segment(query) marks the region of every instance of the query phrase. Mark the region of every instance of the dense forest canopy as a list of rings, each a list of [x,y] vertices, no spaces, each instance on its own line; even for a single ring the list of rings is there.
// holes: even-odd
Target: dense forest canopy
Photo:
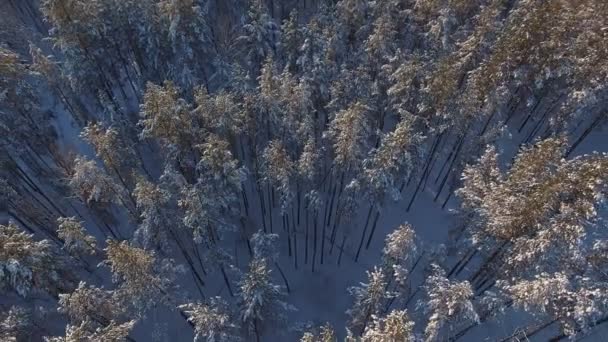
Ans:
[[[66,342],[127,341],[300,341],[309,342],[502,341],[575,339],[602,340],[608,318],[608,237],[605,200],[608,189],[608,1],[601,0],[0,0],[0,340]]]

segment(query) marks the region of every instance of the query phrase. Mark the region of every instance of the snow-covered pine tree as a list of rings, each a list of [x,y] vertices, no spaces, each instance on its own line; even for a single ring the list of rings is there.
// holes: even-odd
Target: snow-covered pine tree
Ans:
[[[168,167],[161,176],[159,186],[139,176],[133,195],[140,211],[141,222],[134,233],[133,242],[146,249],[159,250],[164,253],[172,249],[172,242],[176,244],[178,250],[188,264],[198,284],[204,284],[202,277],[194,264],[191,256],[183,242],[179,232],[182,227],[179,223],[177,196],[186,183],[182,175]]]
[[[541,316],[549,316],[549,322],[559,321],[561,332],[566,336],[574,336],[582,332],[584,333],[599,320],[605,318],[605,313],[608,308],[608,296],[605,285],[580,276],[573,277],[561,272],[550,274],[542,272],[530,280],[522,280],[512,285],[503,282],[505,292],[514,300],[514,305]]]
[[[368,104],[373,103],[373,93],[374,81],[363,66],[349,67],[348,64],[343,64],[339,70],[340,76],[332,79],[331,80],[329,91],[332,96],[327,104],[327,109],[329,109],[328,119],[335,119],[339,112],[353,109],[357,106],[363,105],[364,112],[367,114],[374,109]]]
[[[224,218],[223,214],[236,211],[233,206],[237,198],[244,175],[243,169],[237,167],[237,163],[227,151],[228,144],[221,140],[210,140],[199,147],[203,150],[201,159],[197,168],[200,175],[195,184],[185,184],[181,189],[181,196],[178,203],[183,212],[183,222],[185,226],[191,229],[195,242],[204,243],[210,247],[215,246],[222,239],[224,234],[235,229],[234,225]],[[221,252],[214,248],[215,252]]]
[[[312,331],[308,331],[304,333],[299,342],[337,342],[337,338],[334,330],[332,326],[328,323],[324,324],[324,325],[314,329]]]
[[[340,0],[336,5],[336,10],[340,25],[340,32],[342,36],[350,46],[350,49],[354,50],[359,42],[366,37],[369,31],[370,27],[369,17],[370,13],[370,5],[367,1],[361,0]]]
[[[390,299],[392,294],[386,290],[387,285],[386,278],[386,274],[380,269],[375,266],[373,271],[367,271],[368,282],[359,284],[361,286],[355,286],[348,289],[349,293],[355,297],[355,301],[352,308],[346,312],[350,317],[349,330],[361,335],[365,330],[372,316],[380,314],[385,304],[386,299]]]
[[[162,27],[163,32],[168,38],[171,48],[172,59],[167,61],[168,76],[182,87],[189,88],[202,82],[208,88],[210,87],[207,67],[212,63],[197,63],[200,57],[212,62],[216,53],[215,38],[205,20],[208,16],[208,1],[180,0],[160,0],[158,4],[159,22]]]
[[[231,212],[235,212],[234,207],[238,201],[238,197],[242,189],[242,184],[245,180],[246,176],[246,171],[244,167],[239,167],[238,162],[233,156],[228,141],[213,133],[206,137],[206,142],[196,147],[202,152],[197,169],[200,176],[198,182],[204,182],[209,188],[209,195],[213,196],[218,205],[222,211]]]
[[[417,337],[413,331],[414,323],[409,317],[406,311],[394,310],[384,317],[373,316],[373,320],[366,329],[361,338],[361,342],[412,342],[417,340]]]
[[[314,137],[310,137],[306,142],[298,159],[297,164],[297,172],[300,178],[306,183],[312,183],[316,178],[318,176],[319,170],[318,171],[321,156],[318,150],[316,142]]]
[[[345,172],[354,171],[360,168],[363,160],[363,156],[367,153],[369,146],[370,127],[367,121],[366,115],[369,108],[361,102],[355,102],[347,108],[336,113],[335,117],[331,122],[328,129],[325,133],[332,143],[334,152],[334,163],[339,170]]]
[[[216,94],[211,95],[207,93],[205,89],[199,87],[194,90],[194,97],[196,106],[193,112],[197,117],[200,117],[204,127],[209,130],[223,137],[236,137],[245,132],[248,128],[251,119],[242,108],[234,93],[222,91]]]
[[[257,78],[258,84],[255,95],[256,104],[256,110],[261,112],[255,114],[256,122],[263,131],[266,139],[270,139],[276,135],[275,130],[277,126],[280,128],[281,123],[281,116],[282,108],[280,108],[279,96],[280,92],[280,81],[276,64],[273,57],[267,57],[261,67],[259,77]]]
[[[101,206],[102,208],[121,200],[120,193],[112,179],[101,168],[96,165],[95,161],[87,159],[86,157],[81,156],[74,158],[73,167],[69,176],[68,184],[74,194],[78,196],[85,204],[92,206]]]
[[[195,243],[205,243],[209,245],[214,244],[218,238],[214,228],[214,222],[216,212],[214,210],[218,208],[213,200],[207,196],[211,192],[208,192],[204,183],[198,183],[194,185],[188,185],[181,190],[181,196],[178,203],[184,214],[182,219],[185,226],[190,229]]]
[[[282,212],[285,212],[291,203],[295,193],[293,178],[295,171],[295,167],[294,162],[283,144],[279,140],[274,140],[267,146],[263,153],[264,165],[263,171],[264,179],[277,189],[281,197],[281,206]]]
[[[399,26],[403,21],[403,13],[399,8],[399,4],[400,0],[394,1],[379,1],[372,6],[375,13],[375,18],[373,21],[371,33],[363,43],[362,49],[365,51],[367,60],[366,63],[370,68],[370,73],[377,74],[390,57],[394,56],[399,46]]]
[[[140,110],[141,119],[139,123],[142,127],[141,138],[157,138],[164,146],[173,145],[187,152],[189,147],[194,141],[190,109],[190,105],[183,99],[179,96],[180,90],[172,82],[167,81],[161,86],[151,83],[147,83],[146,90]]]
[[[284,323],[285,317],[285,312],[294,308],[283,301],[285,294],[280,286],[273,284],[270,277],[271,273],[266,259],[260,258],[253,258],[250,263],[248,272],[243,277],[239,285],[239,300],[238,304],[242,323],[249,333],[253,333],[257,341],[260,341],[260,337],[267,328],[277,329],[277,327]]]
[[[29,338],[30,333],[28,330],[30,318],[26,310],[20,307],[12,306],[5,312],[0,312],[0,340],[8,342],[15,342]]]
[[[135,320],[128,320],[126,310],[116,293],[112,291],[104,290],[81,282],[78,286],[72,293],[59,295],[59,307],[58,311],[64,314],[68,317],[69,323],[66,328],[66,340],[70,342],[73,334],[81,339],[92,340],[94,336],[100,334],[106,338],[111,338],[114,334],[118,334],[118,340],[122,340],[128,333],[131,326],[135,324]],[[124,323],[116,323],[120,321]]]
[[[135,162],[136,159],[134,150],[128,146],[123,137],[121,137],[117,129],[110,127],[106,128],[99,124],[90,124],[82,130],[81,137],[92,145],[97,155],[103,162],[106,168],[117,177],[128,192],[133,185],[132,176],[133,170],[137,165]]]
[[[328,85],[331,79],[333,71],[336,67],[336,63],[334,54],[330,46],[330,38],[334,38],[336,34],[334,27],[324,27],[318,18],[314,17],[310,21],[303,29],[303,41],[299,49],[299,53],[296,63],[298,67],[300,80],[306,83],[311,90],[311,98],[316,110],[321,110],[329,99],[330,90]]]
[[[65,289],[69,289],[73,284],[73,277],[70,273],[67,262],[53,248],[49,240],[35,241],[33,235],[25,233],[16,224],[10,223],[6,225],[0,225],[0,288],[4,291],[14,291],[20,296],[25,298],[33,291],[39,291],[55,295]]]
[[[178,306],[188,316],[188,320],[195,326],[195,336],[194,341],[219,342],[225,342],[240,341],[241,339],[236,323],[230,312],[228,304],[220,297],[213,297],[202,303],[191,303]]]
[[[147,81],[159,82],[167,78],[167,66],[163,64],[167,62],[167,52],[162,45],[166,43],[166,38],[161,31],[163,26],[159,24],[159,13],[158,2],[154,0],[104,0],[105,9],[107,18],[106,23],[106,35],[114,42],[113,47],[119,58],[127,82],[131,84],[135,96],[140,95],[140,87]]]
[[[62,52],[65,60],[63,67],[70,78],[72,88],[87,90],[95,99],[100,109],[104,110],[104,98],[115,111],[122,111],[122,107],[129,102],[129,96],[127,90],[127,83],[122,80],[122,75],[129,67],[125,57],[121,53],[120,47],[108,35],[112,30],[107,28],[119,24],[107,19],[107,14],[115,8],[109,1],[103,0],[84,1],[80,0],[46,0],[41,2],[41,10],[44,17],[51,25],[50,34],[55,46]],[[131,79],[132,90],[136,92],[135,87]]]
[[[253,234],[250,240],[252,245],[253,257],[260,259],[264,259],[271,262],[276,262],[279,256],[279,253],[276,247],[276,242],[279,238],[278,234],[265,233],[260,230]]]
[[[601,154],[592,154],[569,160],[562,158],[567,145],[565,140],[560,138],[550,138],[520,150],[506,174],[498,168],[496,151],[489,147],[477,165],[469,166],[464,173],[464,187],[458,192],[463,200],[463,207],[473,212],[475,220],[470,232],[474,242],[487,249],[489,256],[472,278],[481,286],[486,278],[515,279],[568,268],[572,261],[580,257],[582,243],[596,227],[598,202],[606,192],[605,176],[600,170],[606,167],[608,158]]]
[[[136,322],[134,321],[130,321],[120,324],[111,321],[107,326],[100,328],[93,328],[90,326],[90,322],[84,321],[79,326],[68,325],[66,328],[66,332],[64,337],[46,337],[45,342],[65,342],[88,341],[97,341],[120,342],[125,341]]]
[[[303,39],[302,29],[299,27],[297,10],[293,10],[290,14],[288,19],[285,20],[281,26],[280,48],[281,54],[285,58],[284,63],[285,69],[292,73],[295,73],[297,68],[297,63],[299,52]]]
[[[333,327],[328,323],[325,323],[320,329],[319,336],[321,341],[319,342],[336,342],[337,340],[336,334]]]
[[[61,217],[57,219],[58,225],[57,233],[58,237],[64,241],[64,248],[71,254],[79,256],[96,253],[96,241],[94,237],[88,234],[87,230],[83,226],[83,222],[79,221],[74,217]]]
[[[47,152],[53,156],[50,149],[52,142],[51,136],[55,133],[50,121],[41,110],[40,99],[36,92],[36,82],[40,80],[30,69],[31,65],[26,63],[18,53],[0,44],[0,86],[3,90],[0,94],[0,140],[7,157],[15,154],[25,159],[29,156],[28,164],[32,167],[39,168],[43,167],[48,168],[40,159],[41,152]]]
[[[248,23],[243,26],[243,34],[237,39],[236,43],[240,48],[240,52],[249,72],[249,79],[253,81],[258,77],[260,70],[263,61],[277,53],[277,47],[280,37],[280,28],[268,13],[263,0],[253,0],[249,9],[248,16]]]
[[[418,147],[421,143],[423,138],[419,133],[414,133],[412,119],[411,117],[403,117],[399,122],[393,131],[383,135],[382,140],[379,147],[371,151],[369,157],[363,161],[364,168],[363,175],[365,182],[369,187],[371,197],[376,201],[382,202],[384,196],[387,192],[394,200],[400,199],[400,184],[410,176],[413,168],[417,165],[420,153]]]
[[[311,90],[307,82],[303,82],[286,70],[277,77],[278,87],[278,109],[277,128],[274,133],[285,141],[290,150],[300,149],[308,137],[317,132],[317,126],[314,120],[314,111]]]
[[[169,259],[158,260],[154,254],[145,250],[132,246],[126,241],[119,242],[114,240],[107,240],[107,246],[104,250],[107,256],[103,264],[111,270],[113,282],[117,284],[115,295],[126,310],[139,317],[145,315],[146,311],[159,304],[165,302],[172,287],[172,283],[175,270],[175,266]]]
[[[48,56],[38,47],[31,43],[30,44],[30,55],[32,59],[31,70],[45,78],[55,95],[60,97],[61,100],[76,122],[83,124],[89,117],[89,115],[79,99],[75,99],[73,92],[66,81],[65,75],[62,74],[59,64],[53,56]]]
[[[250,245],[252,250],[253,258],[263,259],[275,266],[279,272],[285,284],[285,287],[288,294],[290,291],[289,284],[285,274],[279,264],[280,256],[276,246],[279,236],[278,234],[266,233],[260,230],[253,234],[250,240]]]
[[[80,282],[78,286],[73,292],[59,295],[59,311],[63,313],[74,323],[79,324],[84,321],[88,320],[102,324],[116,317],[120,317],[124,313],[124,309],[114,297],[113,291],[106,290],[89,285],[84,282]]]
[[[464,323],[476,322],[479,318],[476,312],[472,301],[474,294],[471,286],[468,281],[461,282],[455,281],[451,281],[446,278],[445,272],[440,266],[432,265],[433,272],[426,280],[424,284],[428,299],[419,303],[429,315],[427,324],[425,330],[425,341],[440,341],[448,338],[453,334],[455,329],[461,328]]]
[[[416,242],[416,235],[411,225],[405,223],[397,227],[392,233],[388,234],[385,240],[385,245],[383,251],[383,267],[387,269],[385,272],[389,281],[394,281],[398,293],[405,297],[409,296],[409,286],[408,279],[416,263],[416,256],[419,254]]]
[[[171,220],[170,212],[167,212],[169,199],[169,194],[158,186],[147,180],[143,177],[138,177],[137,183],[133,192],[133,196],[140,214],[141,221],[134,233],[134,241],[136,241],[142,246],[147,249],[152,249],[167,250],[167,234],[165,225]]]

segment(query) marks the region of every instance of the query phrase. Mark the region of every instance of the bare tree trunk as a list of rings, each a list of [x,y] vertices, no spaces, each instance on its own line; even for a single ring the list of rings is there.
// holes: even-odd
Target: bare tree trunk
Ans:
[[[458,147],[450,164],[446,173],[434,198],[434,201],[437,201],[438,198],[442,192],[445,185],[449,176],[452,172],[452,169],[456,160],[457,160],[460,153],[464,144],[464,140],[467,134],[466,130],[465,132],[459,140]]]
[[[511,335],[507,337],[498,341],[501,342],[527,340],[539,332],[548,327],[557,321],[557,319],[551,319],[543,323],[533,325],[526,327],[523,331],[518,329]]]
[[[365,237],[369,223],[369,222],[373,208],[373,204],[371,204],[369,209],[368,212],[366,222],[364,227],[362,233],[360,241],[357,252],[355,258],[355,262],[357,262],[359,257],[360,253]]]
[[[558,105],[561,103],[561,99],[565,96],[561,95],[557,99],[553,101],[549,108],[546,109],[541,117],[536,124],[530,131],[530,132],[524,141],[527,143],[536,135],[546,120],[547,117],[549,113],[553,111],[556,107]]]
[[[304,216],[305,214],[305,257],[304,255],[305,260],[304,263],[307,264],[308,262],[309,242],[309,216],[308,211],[305,211]]]
[[[455,190],[456,184],[457,184],[455,180],[453,180],[449,190],[446,198],[442,204],[441,208],[442,210],[445,209],[446,206],[453,195]]]
[[[488,268],[494,260],[498,258],[502,250],[506,247],[509,242],[510,241],[504,241],[484,262],[474,274],[470,277],[469,281],[472,282],[476,281],[482,273],[487,272]]]
[[[597,327],[597,326],[605,323],[608,322],[608,316],[604,316],[604,317],[596,321],[589,326],[593,327]],[[561,334],[557,336],[550,339],[549,342],[557,342],[567,338],[568,338],[572,337],[565,334]],[[580,332],[581,328],[577,328],[576,331],[579,332]]]
[[[459,143],[455,143],[457,144],[454,144],[449,154],[446,158],[439,171],[434,181],[435,185],[438,182],[442,175],[444,170],[448,163],[451,159],[459,145]],[[457,140],[460,141],[460,139]]]
[[[300,220],[301,204],[301,199],[300,182],[297,182],[296,185],[296,189],[297,199],[296,197],[297,203],[297,225],[299,228],[300,224]]]
[[[288,256],[291,257],[292,255],[291,235],[290,232],[289,225],[287,221],[287,214],[284,214],[282,217],[283,226],[283,230],[287,229],[287,234],[286,234],[288,246]]]
[[[267,185],[268,191],[268,204],[269,210],[268,212],[269,216],[270,232],[273,233],[273,217],[274,197],[274,192],[270,185],[270,184]]]
[[[228,289],[229,293],[231,297],[234,297],[234,294],[230,284],[230,282],[228,278],[223,265],[219,267],[220,268],[223,278]]]
[[[340,224],[341,216],[343,216],[339,213],[336,218],[334,222],[331,234],[330,241],[331,245],[330,247],[329,254],[331,255],[335,244],[335,240],[337,228]]]
[[[323,221],[322,224],[321,243],[321,249],[320,264],[323,265],[324,261],[324,251],[326,235],[326,226]]]
[[[314,226],[313,239],[314,237],[313,244],[312,267],[312,271],[314,274],[315,269],[315,265],[317,252],[318,230],[318,214],[316,210],[315,211],[314,222]]]
[[[444,137],[444,132],[437,135],[434,141],[432,146],[431,151],[425,163],[421,177],[418,183],[410,201],[406,209],[409,212],[421,187],[422,184],[428,176],[429,172],[429,168],[431,161],[434,157],[437,150],[437,147],[440,141]]]
[[[257,318],[254,318],[254,330],[256,338],[256,342],[260,342],[260,338],[259,331],[258,327]]]
[[[329,200],[326,199],[325,202],[324,210],[323,219],[322,223],[325,223],[327,218],[329,216],[329,212],[331,209],[330,204],[330,202],[332,206],[334,204]],[[334,177],[330,176],[329,188],[330,192],[332,192],[335,196],[335,189],[336,185],[332,184],[334,183]]]
[[[266,222],[266,212],[264,202],[264,198],[261,187],[257,186],[257,182],[258,181],[254,180],[257,190],[256,192],[258,193],[260,206],[261,212],[261,218],[263,226],[264,233],[268,233]]]
[[[544,99],[547,92],[548,91],[544,90],[543,93],[537,102],[533,107],[528,113],[528,114],[521,124],[518,129],[518,133],[521,133],[522,130],[535,112]]]
[[[297,237],[298,233],[296,229],[295,222],[294,218],[292,216],[291,225],[293,237],[294,249],[294,266],[297,271],[298,268],[298,258],[297,241]]]
[[[289,293],[291,292],[289,284],[285,275],[283,271],[277,262],[275,260],[274,264],[282,278],[286,287],[287,293]]]
[[[201,287],[205,285],[205,283],[200,275],[196,269],[194,263],[189,255],[185,249],[185,247],[177,235],[170,226],[168,229],[171,236],[174,240],[178,246],[178,247],[184,258],[192,270],[192,274],[195,280],[195,284],[201,295],[204,299],[204,295]]]
[[[337,262],[338,267],[341,263],[342,256],[344,251],[345,243],[347,239],[347,234],[343,234],[343,237],[340,249],[339,256]]]
[[[457,275],[462,271],[463,267],[464,268],[477,252],[477,249],[473,248],[470,249],[470,250],[466,252],[460,260],[452,267],[447,275],[448,279],[452,274]]]
[[[596,117],[593,121],[585,130],[573,143],[566,153],[565,157],[569,157],[580,144],[586,139],[588,135],[606,119],[608,113],[604,112],[601,113],[601,114]]]
[[[329,207],[329,213],[327,218],[326,225],[329,226],[330,224],[333,211],[334,201],[335,199],[338,186],[336,182],[336,184],[333,190],[331,199]],[[340,188],[342,188],[342,184],[344,180],[344,173],[342,173],[341,178],[340,184]]]
[[[372,229],[368,238],[365,249],[366,248],[368,250],[370,245],[375,231],[377,226],[378,220],[380,216],[380,211],[377,211],[375,216],[373,226],[372,224]]]

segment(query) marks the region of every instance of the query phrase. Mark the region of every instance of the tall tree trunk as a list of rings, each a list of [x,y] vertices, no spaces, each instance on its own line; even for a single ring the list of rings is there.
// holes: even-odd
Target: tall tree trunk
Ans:
[[[535,113],[545,98],[545,95],[546,97],[548,91],[544,88],[543,87],[542,93],[540,97],[536,103],[528,113],[528,114],[524,120],[523,120],[518,129],[518,133],[522,133],[521,132],[526,125],[527,123]]]
[[[369,223],[371,215],[373,208],[373,204],[371,204],[369,209],[368,212],[365,225],[363,229],[360,241],[355,258],[355,262],[357,262],[359,257],[362,246],[364,242],[365,237]]]
[[[377,211],[373,222],[372,229],[368,238],[365,249],[366,248],[368,250],[370,245],[375,231],[377,226],[378,220],[380,216],[380,211]]]
[[[228,278],[223,265],[221,265],[220,268],[222,275],[228,290],[231,297],[234,297],[234,294],[230,284],[230,282]]]
[[[287,214],[285,214],[282,216],[283,226],[283,230],[287,229],[287,235],[286,233],[288,248],[288,256],[291,257],[292,255],[292,251],[291,236],[289,226],[287,219]]]
[[[340,248],[339,254],[337,262],[337,265],[340,266],[342,257],[344,251],[345,245],[345,243],[347,239],[347,235],[348,234],[344,233]]]
[[[316,209],[314,212],[314,218],[313,229],[314,227],[313,236],[313,245],[312,266],[312,271],[314,274],[315,268],[316,259],[317,251],[318,231],[318,214]]]
[[[308,262],[309,244],[309,233],[310,229],[309,224],[309,214],[307,209],[304,213],[305,217],[305,264],[309,263]]]
[[[563,99],[564,95],[560,95],[557,99],[552,102],[550,106],[546,109],[541,117],[538,121],[530,131],[528,135],[524,140],[526,143],[530,142],[532,138],[536,135],[542,126],[545,122],[548,115],[551,112],[560,104],[562,99]]]
[[[455,145],[454,143],[450,152],[444,161],[434,181],[435,185],[437,183],[441,177],[445,168],[451,159],[455,152],[459,144],[460,138],[457,138],[456,143]]]
[[[268,233],[266,222],[266,212],[264,203],[264,199],[263,190],[258,184],[256,180],[254,180],[256,191],[258,195],[259,199],[260,206],[261,212],[261,218],[263,226],[264,233]]]
[[[280,275],[283,280],[284,283],[287,291],[287,293],[289,293],[291,292],[289,284],[287,279],[283,271],[277,262],[276,261],[274,262],[275,266],[279,272]]]
[[[295,224],[295,220],[292,216],[291,223],[292,233],[293,237],[294,251],[294,265],[296,271],[298,268],[298,256],[297,241],[297,237],[298,233]]]
[[[258,326],[257,318],[254,318],[254,330],[256,338],[256,342],[260,342],[260,336]]]
[[[431,161],[434,157],[437,149],[437,146],[443,137],[445,132],[440,132],[435,138],[431,148],[431,151],[425,163],[421,177],[409,202],[405,211],[409,212],[423,183],[430,172],[429,173],[429,168]]]
[[[340,213],[338,213],[336,218],[334,221],[334,222],[331,234],[330,241],[331,246],[330,247],[329,252],[330,256],[332,254],[335,243],[336,234],[337,232],[337,228],[339,227],[342,214]]]
[[[608,112],[603,112],[597,116],[592,122],[584,131],[573,143],[566,153],[565,157],[569,157],[576,149],[587,137],[596,127],[600,126],[600,125],[608,116]]]
[[[452,274],[457,275],[462,271],[462,270],[474,256],[477,252],[477,249],[473,248],[470,249],[470,250],[466,252],[463,256],[450,270],[447,275],[448,278],[452,276]]]
[[[457,160],[460,153],[464,145],[464,141],[467,134],[466,130],[465,132],[459,140],[457,149],[456,150],[452,160],[451,161],[447,171],[434,198],[434,201],[437,201],[438,198],[442,192],[445,185],[449,176],[452,172],[453,167],[456,160]]]
[[[479,277],[482,274],[487,271],[487,270],[495,259],[497,259],[502,251],[509,243],[509,241],[505,241],[500,244],[500,245],[482,264],[474,274],[470,277],[469,281],[472,282],[476,281]]]
[[[321,248],[320,263],[322,266],[324,263],[324,251],[326,235],[326,226],[323,221],[322,223],[321,244]]]
[[[273,195],[274,193],[269,183],[267,187],[268,189],[268,212],[269,216],[270,232],[273,233],[273,212],[274,202],[274,198],[271,198],[271,194]]]

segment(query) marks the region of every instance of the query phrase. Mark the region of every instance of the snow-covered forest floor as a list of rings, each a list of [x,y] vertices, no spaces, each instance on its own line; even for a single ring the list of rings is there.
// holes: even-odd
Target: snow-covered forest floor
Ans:
[[[305,1],[239,0],[0,0],[0,233],[0,341],[302,341],[306,342],[487,341],[556,341],[567,339],[602,342],[608,334],[608,243],[604,197],[608,190],[607,82],[608,78],[608,5],[604,1],[478,0],[454,1],[376,0]]]

